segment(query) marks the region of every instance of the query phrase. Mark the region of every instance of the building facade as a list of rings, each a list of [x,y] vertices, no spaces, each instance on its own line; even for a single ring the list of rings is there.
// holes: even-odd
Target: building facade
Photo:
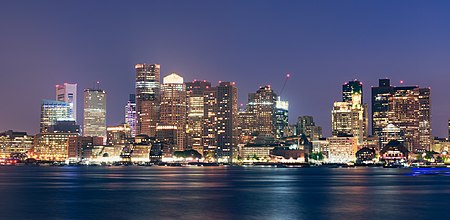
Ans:
[[[28,153],[32,150],[33,146],[34,137],[30,135],[29,134],[28,136],[26,132],[17,132],[11,130],[0,133],[0,158],[9,158],[13,155],[15,154],[19,154],[28,155]]]
[[[256,122],[254,130],[258,135],[275,136],[275,130],[276,132],[275,125],[276,121],[275,116],[277,96],[270,86],[262,86],[254,93],[249,93],[248,98],[247,111],[255,114]]]
[[[275,115],[274,113],[275,123],[275,137],[279,139],[280,138],[286,137],[288,132],[289,126],[289,118],[288,101],[282,101],[280,97],[278,97],[276,102]]]
[[[161,98],[160,117],[160,121],[157,126],[161,129],[165,129],[168,127],[174,128],[175,135],[171,138],[175,138],[173,142],[174,144],[174,151],[181,151],[185,150],[186,114],[187,107],[186,98],[186,87],[182,77],[175,73],[172,73],[164,77],[163,82],[161,89]]]
[[[72,119],[70,112],[70,107],[69,103],[52,100],[48,100],[44,99],[41,103],[40,129],[40,132],[43,133],[48,132],[50,127],[54,125],[55,125],[58,120],[65,120]]]
[[[139,134],[145,134],[154,138],[156,134],[156,127],[160,117],[159,115],[160,107],[160,64],[135,64],[136,76],[136,106],[138,121],[138,130],[137,128]]]
[[[69,113],[72,119],[73,118],[76,122],[77,120],[77,84],[75,83],[73,84],[69,83],[65,83],[61,85],[56,85],[56,100],[59,101],[68,103],[70,106],[70,111]]]
[[[236,86],[234,82],[220,82],[217,88],[217,152],[217,157],[225,161],[232,162],[232,160],[237,158],[237,130],[235,129],[237,126],[238,104],[238,91]]]
[[[126,106],[125,107],[125,123],[129,125],[130,129],[131,136],[134,137],[138,134],[138,117],[136,107],[136,98],[135,94],[130,94],[129,97],[129,99]]]
[[[187,149],[192,149],[198,152],[203,155],[203,143],[202,141],[204,125],[204,119],[206,108],[205,109],[204,94],[207,93],[211,88],[211,83],[206,81],[198,81],[194,80],[196,81],[186,83],[187,105],[188,106],[187,111],[186,137],[186,145]]]
[[[312,116],[299,116],[297,120],[296,127],[296,134],[297,136],[301,136],[301,134],[305,134],[311,141],[316,140],[322,138],[322,127],[316,125]]]
[[[83,132],[83,136],[92,136],[103,137],[105,142],[107,137],[106,130],[106,91],[99,89],[84,89],[84,99]]]
[[[69,138],[74,137],[78,137],[78,134],[74,133],[40,133],[35,136],[33,152],[33,157],[39,160],[61,161],[65,161],[68,157],[68,144]]]

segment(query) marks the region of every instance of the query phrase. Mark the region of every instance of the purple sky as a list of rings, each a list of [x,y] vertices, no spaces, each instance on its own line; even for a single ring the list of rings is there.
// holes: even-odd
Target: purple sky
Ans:
[[[365,101],[370,104],[370,87],[376,85],[379,78],[389,77],[396,86],[401,79],[407,84],[432,88],[433,135],[447,136],[447,119],[450,115],[450,1],[344,1],[249,1],[193,1],[90,1],[86,0],[74,1],[22,1],[3,0],[0,9],[0,101],[0,130],[12,129],[26,131],[33,134],[39,131],[40,99],[54,99],[55,84],[66,82],[76,82],[79,86],[79,121],[82,121],[82,90],[99,80],[108,94],[107,125],[114,125],[123,122],[124,107],[129,93],[134,93],[134,64],[142,62],[161,64],[163,76],[175,70],[187,80],[205,79],[216,84],[220,80],[237,82],[241,104],[246,102],[247,93],[257,90],[260,85],[270,84],[277,90],[281,89],[286,72],[292,73],[292,78],[287,84],[284,94],[290,105],[290,119],[293,123],[299,115],[313,115],[317,123],[323,127],[326,135],[330,134],[331,109],[333,101],[340,100],[342,83],[356,78],[363,82]]]

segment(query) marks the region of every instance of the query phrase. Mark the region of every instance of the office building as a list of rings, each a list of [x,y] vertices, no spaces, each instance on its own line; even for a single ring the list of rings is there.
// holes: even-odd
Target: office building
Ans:
[[[305,134],[308,139],[312,141],[315,140],[322,138],[322,127],[316,125],[312,116],[299,116],[297,120],[296,126],[296,135],[298,136],[302,136],[300,135]]]
[[[83,123],[84,121],[83,128],[83,136],[92,136],[103,137],[105,142],[106,140],[106,91],[99,89],[84,89],[84,112],[83,119],[84,117]]]
[[[40,133],[35,136],[35,142],[32,155],[35,158],[39,160],[62,161],[68,160],[68,142],[69,138],[74,137],[78,137],[78,133]]]
[[[206,81],[199,81],[195,80],[192,82],[186,82],[187,106],[188,106],[187,110],[186,143],[187,149],[193,149],[203,155],[203,145],[202,140],[204,124],[205,107],[204,98],[204,94],[211,89],[211,83]]]
[[[362,105],[363,103],[363,84],[359,81],[355,79],[354,81],[347,82],[343,84],[342,89],[342,101],[345,102],[350,102],[356,104]],[[353,95],[355,94],[361,94],[361,98],[357,100],[353,100]]]
[[[68,103],[70,106],[70,111],[69,113],[72,119],[73,118],[76,123],[77,119],[77,84],[65,83],[61,85],[56,85],[56,100],[59,101]]]
[[[162,131],[167,134],[167,129],[173,130],[170,136],[175,139],[169,142],[174,143],[174,151],[183,151],[185,148],[185,140],[186,118],[187,103],[186,102],[186,88],[182,77],[175,73],[171,73],[163,78],[163,83],[161,87],[161,98],[160,117],[160,121],[157,127],[157,133]],[[168,138],[165,135],[164,138]]]
[[[129,125],[131,136],[134,137],[138,134],[138,117],[136,107],[136,98],[135,94],[130,94],[129,97],[129,99],[126,106],[125,107],[125,123]]]
[[[256,124],[254,129],[253,129],[256,134],[266,136],[275,136],[275,116],[277,96],[270,86],[262,86],[254,93],[249,93],[248,98],[247,111],[255,114],[256,120]]]
[[[49,132],[49,128],[53,125],[55,125],[58,120],[71,120],[72,118],[70,112],[70,105],[69,103],[52,100],[48,100],[44,99],[41,103],[40,129],[40,132],[43,133]]]
[[[430,96],[431,93],[430,88],[420,88],[417,86],[407,86],[395,87],[390,85],[390,79],[380,79],[379,83],[379,87],[372,87],[372,118],[373,134],[378,135],[381,133],[383,128],[390,124],[392,124],[401,129],[404,135],[404,145],[409,151],[426,150],[430,149],[432,140],[431,137],[431,119]]]
[[[92,151],[95,146],[101,146],[103,143],[103,138],[101,137],[78,137],[72,136],[74,137],[69,137],[68,142],[68,159],[71,161],[78,162],[90,159],[92,155]]]
[[[29,135],[25,132],[18,132],[9,130],[4,132],[0,133],[0,158],[5,158],[24,157],[28,156],[28,153],[32,150],[33,146],[34,136]]]
[[[111,146],[120,145],[124,145],[130,142],[131,138],[132,138],[130,126],[128,124],[124,123],[116,126],[108,126],[107,129],[107,139],[106,144]]]
[[[160,64],[135,64],[136,76],[136,106],[138,121],[138,127],[137,129],[139,134],[145,134],[154,138],[156,134],[156,127],[160,117],[159,115],[160,107]]]
[[[279,139],[280,138],[286,137],[288,132],[289,121],[288,112],[289,114],[288,107],[288,101],[282,101],[280,97],[278,96],[276,103],[274,116],[275,120],[274,119],[275,125],[274,123],[275,129],[275,137]]]
[[[332,114],[332,133],[334,136],[341,135],[350,135],[356,138],[358,145],[362,145],[366,139],[368,135],[368,122],[367,105],[363,103],[362,97],[363,97],[362,91],[363,91],[362,83],[356,80],[355,81],[351,81],[344,84],[342,93],[343,99],[341,102],[335,102],[333,107]]]

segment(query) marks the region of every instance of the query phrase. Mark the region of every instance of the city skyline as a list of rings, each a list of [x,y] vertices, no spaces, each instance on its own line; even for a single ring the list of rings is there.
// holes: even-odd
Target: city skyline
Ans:
[[[373,6],[369,3],[345,2],[337,10],[328,8],[337,4],[332,2],[322,5],[302,2],[293,4],[290,10],[282,3],[264,2],[260,4],[242,3],[237,8],[222,2],[217,6],[205,1],[199,9],[190,8],[183,2],[151,3],[166,9],[171,7],[181,15],[190,15],[184,22],[158,12],[154,15],[138,15],[125,19],[126,14],[134,13],[129,6],[119,10],[120,4],[112,2],[109,8],[103,9],[100,4],[93,2],[90,8],[84,8],[76,3],[57,3],[51,10],[46,7],[53,1],[48,1],[39,6],[32,2],[23,9],[27,16],[21,20],[16,14],[7,13],[20,6],[16,3],[10,2],[4,6],[0,25],[9,33],[0,42],[3,50],[0,54],[0,72],[8,77],[6,85],[2,86],[0,92],[2,100],[8,100],[22,112],[7,108],[2,108],[0,129],[26,131],[33,134],[38,133],[40,100],[54,98],[54,85],[65,83],[77,83],[79,92],[100,80],[102,89],[108,92],[108,104],[107,126],[123,123],[123,108],[134,89],[135,72],[133,68],[136,63],[161,63],[161,78],[171,72],[177,72],[187,81],[206,80],[215,84],[219,81],[234,81],[239,90],[239,104],[246,104],[246,94],[256,91],[260,86],[270,84],[276,92],[280,92],[286,73],[293,74],[282,95],[283,100],[289,100],[290,123],[294,122],[297,116],[306,115],[314,116],[316,124],[323,127],[325,137],[331,134],[331,117],[329,110],[335,100],[340,100],[341,86],[344,82],[357,79],[365,84],[364,102],[370,104],[370,86],[376,86],[379,78],[391,78],[393,86],[408,85],[417,85],[431,88],[433,136],[445,137],[447,133],[447,120],[450,115],[450,103],[446,99],[449,80],[447,76],[449,43],[445,40],[450,34],[447,30],[441,28],[449,14],[445,3],[432,5],[411,1],[398,13],[398,7],[404,6],[405,2],[385,3]],[[161,31],[150,37],[140,37],[138,30],[148,22]],[[86,14],[86,18],[72,18],[70,13],[66,15],[56,13],[57,9],[67,11],[69,7],[75,7]],[[22,99],[16,100],[10,98],[9,91],[20,87]],[[221,12],[221,6],[236,14],[236,18]],[[33,71],[25,71],[17,66],[28,64]],[[214,15],[209,23],[203,20],[201,15],[208,16]],[[78,121],[81,121],[82,105],[78,105]],[[420,21],[415,27],[404,24]],[[123,20],[116,17],[117,13],[124,13]],[[310,25],[301,19],[311,20]],[[268,34],[267,27],[274,27]],[[353,30],[353,35],[348,35],[349,30]],[[271,18],[263,16],[268,12]],[[120,35],[121,30],[127,33]],[[321,13],[314,14],[319,9]]]

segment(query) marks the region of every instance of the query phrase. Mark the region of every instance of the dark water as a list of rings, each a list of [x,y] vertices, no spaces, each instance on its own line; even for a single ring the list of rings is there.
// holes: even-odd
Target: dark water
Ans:
[[[412,171],[408,169],[356,168],[268,168],[184,167],[0,167],[0,219],[445,219],[450,206],[450,176],[440,175],[411,175]]]

